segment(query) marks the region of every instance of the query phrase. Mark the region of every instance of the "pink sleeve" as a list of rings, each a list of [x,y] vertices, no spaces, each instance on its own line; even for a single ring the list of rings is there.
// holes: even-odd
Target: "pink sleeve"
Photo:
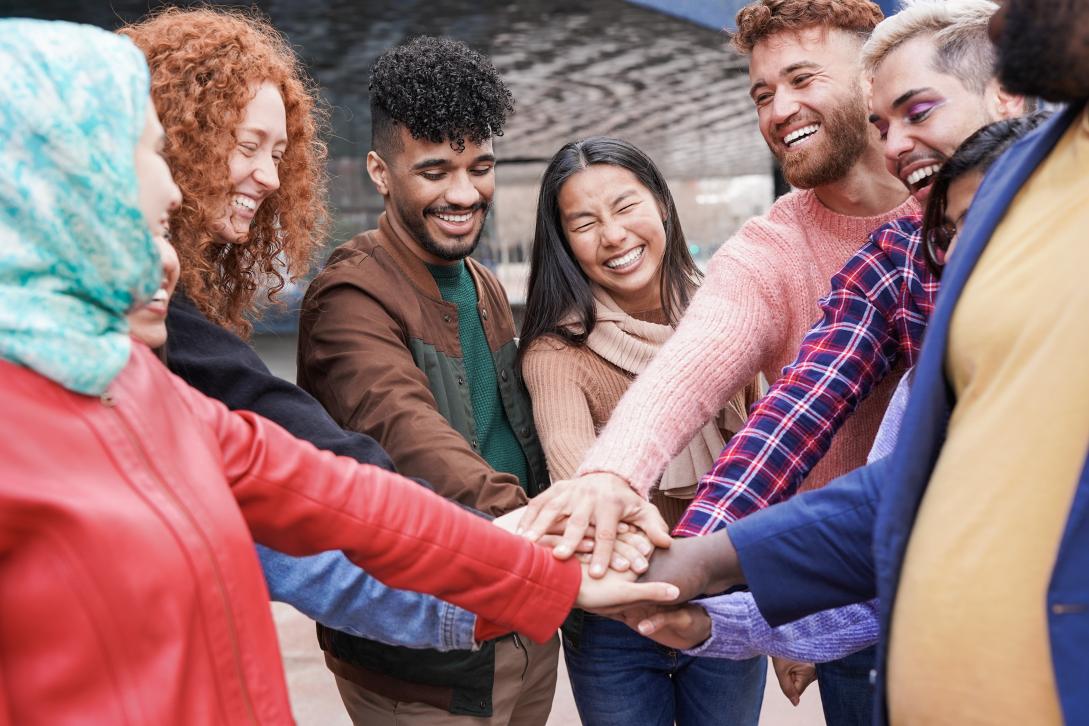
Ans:
[[[177,386],[195,412],[220,442],[225,476],[255,540],[284,553],[297,556],[329,550],[343,550],[350,559],[389,586],[431,594],[480,615],[496,627],[484,632],[521,632],[541,643],[553,635],[572,607],[582,578],[576,560],[559,562],[549,551],[508,533],[397,474],[324,451],[294,437],[274,423],[248,411],[233,412],[185,385]]]
[[[617,473],[645,497],[667,465],[706,423],[723,408],[731,397],[751,382],[786,340],[787,296],[773,261],[771,244],[746,237],[756,229],[752,221],[713,256],[706,277],[675,332],[622,398],[602,433],[579,468],[578,475],[599,471]]]

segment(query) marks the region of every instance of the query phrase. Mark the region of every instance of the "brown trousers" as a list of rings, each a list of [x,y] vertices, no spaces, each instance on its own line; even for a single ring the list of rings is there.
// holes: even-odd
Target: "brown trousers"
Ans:
[[[355,726],[545,726],[553,701],[557,677],[559,646],[558,636],[554,636],[541,646],[523,637],[516,639],[509,637],[496,641],[495,675],[493,689],[493,715],[489,718],[455,715],[431,705],[418,702],[396,701],[364,688],[339,676],[334,676],[347,711]]]

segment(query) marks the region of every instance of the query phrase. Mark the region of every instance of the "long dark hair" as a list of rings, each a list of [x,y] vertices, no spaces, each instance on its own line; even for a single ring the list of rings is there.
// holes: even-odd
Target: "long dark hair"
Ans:
[[[983,127],[968,137],[938,171],[932,184],[922,223],[922,236],[927,265],[936,277],[940,277],[950,243],[957,230],[945,221],[949,188],[954,181],[971,172],[985,173],[990,167],[1013,143],[1036,127],[1051,114],[1046,111],[1039,111],[1029,115],[1002,120]]]
[[[629,142],[610,137],[592,137],[565,145],[553,157],[543,175],[538,202],[524,322],[522,329],[520,350],[524,352],[535,339],[544,335],[556,335],[576,345],[582,345],[596,323],[594,301],[589,280],[576,260],[566,237],[561,219],[558,198],[562,186],[575,174],[593,165],[605,164],[627,169],[652,194],[664,215],[665,245],[660,278],[662,306],[668,323],[674,325],[678,322],[702,276],[691,256],[682,229],[674,201],[662,173],[648,156]],[[560,323],[574,314],[580,323],[575,331]]]

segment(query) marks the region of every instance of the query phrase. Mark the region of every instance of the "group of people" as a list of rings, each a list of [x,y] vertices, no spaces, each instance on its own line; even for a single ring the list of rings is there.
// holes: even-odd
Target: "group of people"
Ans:
[[[472,258],[495,193],[495,146],[516,101],[489,59],[451,38],[419,37],[383,52],[369,76],[372,131],[364,169],[385,204],[376,226],[336,248],[310,285],[301,309],[297,386],[272,375],[246,341],[261,297],[306,272],[328,235],[323,104],[292,48],[264,18],[231,10],[166,8],[115,33],[59,22],[0,20],[0,384],[6,404],[0,422],[0,723],[291,723],[268,598],[289,603],[318,622],[318,641],[354,724],[544,724],[553,702],[560,646],[584,724],[757,724],[770,654],[781,689],[794,703],[816,678],[828,723],[1079,723],[1089,718],[1089,522],[1089,383],[1075,362],[1089,351],[1083,270],[1089,254],[1075,235],[1089,212],[1081,170],[1089,150],[1089,2],[1085,0],[914,0],[888,18],[869,0],[756,0],[739,11],[732,44],[749,59],[750,93],[763,137],[794,189],[724,242],[703,274],[692,259],[670,188],[652,158],[626,140],[600,136],[571,141],[556,152],[541,177],[524,323],[519,332],[497,277]]]

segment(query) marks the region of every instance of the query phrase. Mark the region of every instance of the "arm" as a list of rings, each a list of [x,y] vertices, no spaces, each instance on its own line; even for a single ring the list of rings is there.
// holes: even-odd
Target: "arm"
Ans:
[[[522,375],[533,403],[533,414],[538,435],[545,452],[550,474],[555,480],[569,478],[596,437],[595,426],[584,391],[576,371],[572,353],[564,344],[545,338],[537,341],[524,355],[522,362]]]
[[[835,433],[894,365],[901,346],[896,321],[904,278],[889,256],[871,240],[833,277],[829,294],[819,302],[823,316],[804,338],[797,357],[754,408],[744,428],[730,439],[711,470],[702,478],[695,498],[675,531],[688,536],[705,534],[793,494],[806,476],[829,449]]]
[[[369,435],[343,430],[314,398],[296,386],[271,373],[252,348],[234,334],[208,320],[181,292],[169,306],[167,361],[171,370],[199,391],[235,410],[251,410],[285,427],[290,433],[323,449],[389,470],[395,468],[386,453]],[[418,593],[390,590],[335,551],[303,560],[257,547],[271,598],[290,604],[313,619],[333,628],[387,643],[412,647],[433,647],[441,650],[473,648],[472,631],[475,619],[471,613]],[[388,614],[401,613],[395,623]]]
[[[740,660],[762,654],[807,662],[824,662],[844,657],[877,642],[879,626],[875,601],[820,612],[778,627],[771,627],[759,612],[750,593],[735,593],[728,595],[694,601],[692,605],[705,611],[709,618],[709,637],[699,645],[686,651],[689,655]]]
[[[337,550],[301,558],[291,557],[259,545],[257,550],[269,587],[271,599],[290,603],[307,616],[329,627],[366,639],[405,647],[444,650],[471,650],[475,645],[473,634],[477,618],[471,613],[432,597],[409,591],[391,589],[368,575]]]
[[[402,328],[382,303],[355,282],[364,278],[369,266],[364,262],[348,271],[335,270],[327,280],[316,281],[307,295],[304,311],[305,333],[299,356],[299,377],[339,424],[353,431],[366,432],[382,442],[403,475],[426,477],[441,495],[496,516],[525,504],[527,499],[515,476],[492,469],[441,415],[424,373],[413,360],[409,341],[404,338]]]

